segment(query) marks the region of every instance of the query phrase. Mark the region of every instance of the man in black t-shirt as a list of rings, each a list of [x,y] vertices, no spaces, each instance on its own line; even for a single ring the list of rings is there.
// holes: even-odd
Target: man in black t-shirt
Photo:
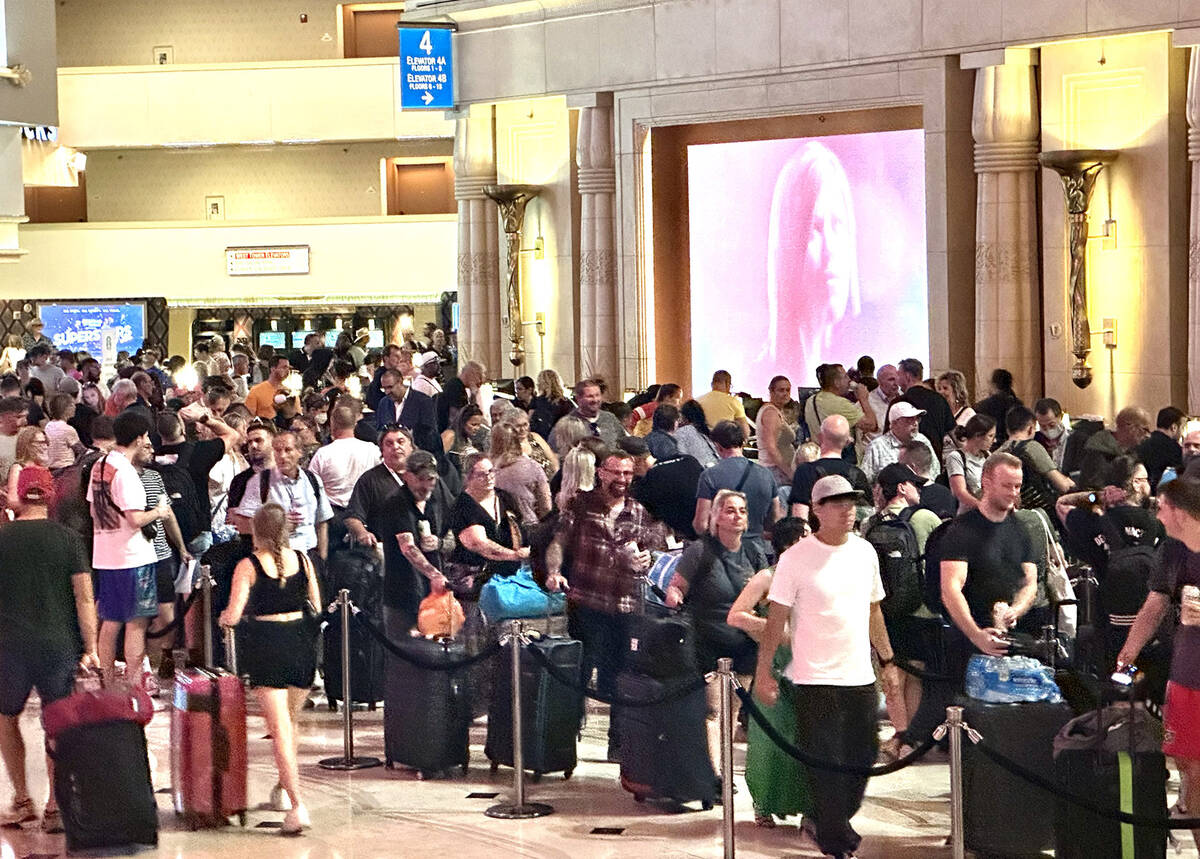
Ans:
[[[935,391],[925,388],[923,382],[923,364],[915,358],[906,358],[897,364],[899,380],[904,392],[898,400],[907,402],[924,412],[920,419],[918,430],[931,444],[936,455],[940,458],[944,438],[955,426],[954,415],[945,398]]]
[[[941,594],[946,613],[966,640],[976,650],[992,656],[1004,655],[1008,646],[1004,636],[1031,607],[1036,596],[1036,571],[1033,548],[1027,533],[1011,514],[1020,497],[1022,466],[1016,456],[997,452],[988,458],[982,472],[982,495],[978,508],[956,519],[941,544]]]
[[[634,479],[629,492],[654,518],[668,526],[682,540],[694,540],[697,536],[693,526],[694,502],[700,477],[704,469],[693,456],[679,455],[659,461],[650,453],[645,439],[633,435],[618,440],[618,447],[631,455],[634,460]]]
[[[81,538],[57,522],[47,521],[47,506],[54,486],[46,470],[26,469],[19,478],[17,494],[23,506],[19,520],[0,527],[0,750],[12,781],[14,798],[11,808],[0,814],[0,825],[17,825],[37,819],[34,802],[30,796],[25,773],[24,745],[19,729],[19,719],[32,689],[36,687],[43,706],[71,694],[76,667],[98,668],[97,643],[97,616],[93,596],[90,567]],[[43,813],[42,828],[49,833],[63,830],[52,791]],[[53,785],[53,761],[47,758],[49,781]]]
[[[800,464],[794,472],[789,502],[791,515],[807,523],[812,489],[816,482],[822,477],[832,475],[845,477],[857,491],[863,492],[870,498],[871,486],[860,468],[845,461],[842,457],[842,451],[850,441],[851,431],[847,419],[841,415],[830,415],[822,421],[817,439],[821,449],[820,457],[814,461]]]
[[[1164,471],[1169,467],[1178,470],[1183,466],[1183,452],[1180,442],[1187,419],[1186,413],[1175,407],[1168,406],[1159,410],[1156,420],[1156,428],[1136,449],[1137,457],[1146,467],[1151,487],[1157,487]]]
[[[206,413],[201,415],[198,422],[209,430],[215,436],[211,439],[192,441],[186,439],[183,419],[179,413],[168,411],[159,416],[157,429],[162,441],[155,454],[155,464],[160,465],[176,465],[186,470],[196,489],[197,496],[207,508],[209,501],[208,477],[211,470],[239,440],[239,433],[221,420]],[[199,557],[212,543],[210,514],[199,535],[191,538],[188,549]]]

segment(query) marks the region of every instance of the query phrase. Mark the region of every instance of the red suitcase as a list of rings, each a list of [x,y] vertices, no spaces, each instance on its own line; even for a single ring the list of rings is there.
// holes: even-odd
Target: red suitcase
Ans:
[[[173,802],[177,813],[185,817],[190,827],[225,825],[230,816],[236,814],[241,825],[245,826],[247,805],[247,724],[245,694],[240,678],[222,671],[187,669],[176,673],[171,723],[171,769]]]

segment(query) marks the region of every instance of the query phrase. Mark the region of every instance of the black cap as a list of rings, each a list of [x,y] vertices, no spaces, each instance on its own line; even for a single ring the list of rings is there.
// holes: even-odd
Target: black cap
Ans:
[[[887,498],[895,497],[897,487],[903,483],[910,483],[919,488],[924,484],[924,480],[919,477],[908,467],[899,463],[893,463],[884,467],[877,475],[877,482]]]

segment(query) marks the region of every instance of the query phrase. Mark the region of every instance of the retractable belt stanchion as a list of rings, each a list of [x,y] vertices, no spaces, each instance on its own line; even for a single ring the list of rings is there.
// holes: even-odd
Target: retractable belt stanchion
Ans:
[[[735,843],[733,785],[733,740],[732,707],[733,689],[732,658],[719,658],[717,662],[720,687],[720,734],[722,785],[724,858],[729,859],[735,857]]]
[[[505,819],[524,819],[540,817],[553,813],[553,807],[542,803],[529,803],[525,801],[521,675],[521,651],[525,643],[521,620],[512,620],[508,637],[508,643],[511,649],[512,693],[512,728],[514,783],[514,793],[512,804],[498,804],[490,807],[484,812],[489,817]]]
[[[213,615],[212,593],[213,581],[210,565],[202,565],[200,569],[200,581],[203,625],[202,646],[203,665],[207,668],[214,668]]]
[[[950,765],[951,829],[948,842],[952,849],[953,859],[965,859],[964,828],[964,808],[962,758],[962,743],[963,733],[972,731],[963,719],[963,708],[959,706],[951,706],[946,709],[947,718],[945,722],[934,731],[934,738],[940,741],[949,732]],[[973,735],[977,742],[978,735]]]
[[[344,756],[319,760],[318,765],[324,769],[346,771],[370,768],[382,765],[382,761],[374,757],[355,757],[353,743],[353,726],[351,686],[350,642],[351,604],[349,590],[341,589],[334,604],[339,610],[341,626],[342,709],[343,718]]]

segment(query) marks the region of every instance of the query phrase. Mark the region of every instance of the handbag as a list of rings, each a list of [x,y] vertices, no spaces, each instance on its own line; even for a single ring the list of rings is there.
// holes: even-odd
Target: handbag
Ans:
[[[1067,571],[1067,564],[1061,545],[1054,537],[1045,513],[1039,510],[1038,518],[1042,525],[1046,541],[1046,592],[1058,612],[1058,631],[1069,638],[1076,638],[1078,624],[1078,608],[1076,604],[1076,596]]]
[[[529,563],[523,563],[516,573],[509,576],[492,576],[480,590],[479,605],[489,624],[512,619],[539,618],[565,611],[565,595],[561,593],[548,593],[534,581]]]
[[[465,614],[460,604],[451,591],[446,590],[439,594],[430,594],[423,599],[419,606],[417,623],[418,631],[424,636],[431,638],[454,638],[465,623]]]

